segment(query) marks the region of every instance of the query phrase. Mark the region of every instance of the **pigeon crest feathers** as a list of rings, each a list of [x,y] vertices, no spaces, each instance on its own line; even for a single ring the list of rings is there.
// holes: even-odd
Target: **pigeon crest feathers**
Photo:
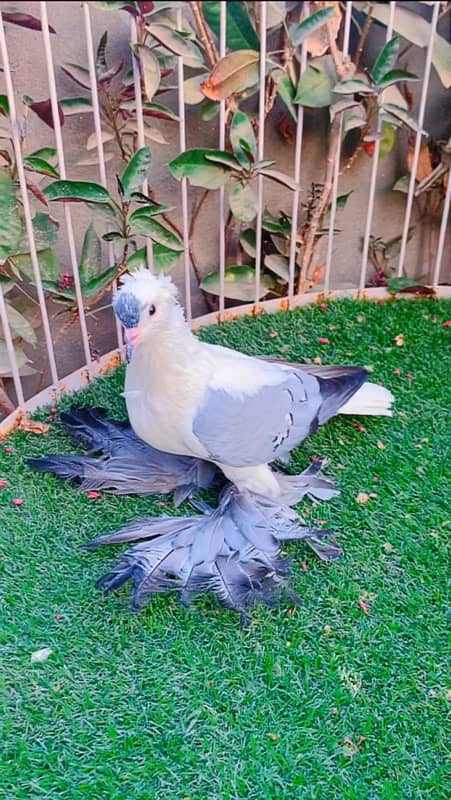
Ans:
[[[153,274],[149,269],[142,267],[134,272],[121,277],[121,284],[115,296],[113,305],[115,306],[121,295],[126,294],[132,295],[143,305],[149,302],[153,302],[159,299],[176,299],[178,292],[176,287],[171,278],[161,273],[158,275]]]

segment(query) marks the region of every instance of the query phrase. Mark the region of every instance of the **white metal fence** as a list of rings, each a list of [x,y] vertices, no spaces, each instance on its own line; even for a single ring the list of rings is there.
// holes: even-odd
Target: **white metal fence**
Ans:
[[[111,361],[111,354],[119,352],[117,348],[93,363],[79,272],[71,205],[64,204],[65,232],[74,280],[79,324],[71,327],[71,336],[81,338],[86,366],[69,376],[59,375],[46,297],[41,278],[20,141],[20,124],[16,110],[16,93],[2,14],[0,9],[0,47],[20,189],[20,194],[42,323],[43,337],[42,347],[46,348],[51,385],[37,396],[26,400],[3,295],[0,283],[0,315],[17,400],[18,412],[31,409],[65,389],[74,388]],[[433,5],[429,44],[427,48],[418,113],[419,131],[416,135],[403,226],[397,274],[403,274],[415,189],[415,182],[427,102],[435,33],[441,4],[436,1]],[[41,37],[46,67],[60,177],[64,179],[67,174],[63,135],[58,110],[57,85],[48,16],[49,3],[40,2]],[[107,177],[95,67],[95,52],[91,24],[91,5],[85,1],[81,4],[84,21],[84,31],[98,159],[99,182],[106,187]],[[363,244],[359,282],[353,295],[365,291],[365,284],[378,171],[380,141],[376,138],[368,193],[366,223],[362,232]],[[281,306],[280,301],[260,302],[262,236],[262,221],[265,191],[264,178],[259,174],[257,183],[258,211],[256,226],[255,303],[253,307],[234,308],[232,312],[255,311],[255,307],[272,309]],[[224,280],[226,265],[225,225],[226,203],[223,186],[219,191],[219,216],[217,224],[220,282],[219,312],[193,322],[197,324],[226,318]],[[261,44],[260,60],[258,159],[265,156],[265,75],[267,30],[266,26],[267,2],[261,2],[259,23]],[[185,297],[184,302],[188,318],[192,319],[188,187],[186,177],[181,182],[180,191],[184,252]],[[292,199],[292,225],[289,258],[289,276],[287,297],[284,306],[290,307],[313,299],[315,295],[301,296],[295,293],[296,237],[300,199],[299,190],[295,190]],[[336,218],[340,160],[340,151],[333,166],[333,184],[323,292],[327,295],[333,288],[333,233]],[[451,180],[448,180],[446,196],[443,206],[433,272],[433,286],[439,287],[451,196]],[[294,154],[293,177],[298,185],[303,180],[303,152],[304,108],[298,105]],[[177,73],[179,128],[179,149],[184,152],[186,145],[183,57],[178,57]],[[139,147],[144,145],[144,123],[139,66],[133,58],[134,83]],[[344,4],[343,53],[348,54],[353,6],[351,1]],[[226,2],[221,2],[218,50],[221,58],[226,52]],[[218,127],[218,148],[224,149],[226,132],[225,119],[225,101],[221,101]],[[392,37],[396,2],[390,2],[386,41]],[[130,15],[130,40],[136,42],[136,22]],[[2,423],[3,431],[10,427],[16,415],[12,415]],[[152,269],[152,244],[148,242],[148,266]],[[308,53],[302,52],[301,71],[306,67]],[[120,327],[116,326],[118,349],[122,347]],[[368,292],[380,297],[385,291],[375,289]],[[177,11],[179,29],[183,9]],[[110,246],[110,264],[114,255]],[[304,10],[310,5],[304,2]]]

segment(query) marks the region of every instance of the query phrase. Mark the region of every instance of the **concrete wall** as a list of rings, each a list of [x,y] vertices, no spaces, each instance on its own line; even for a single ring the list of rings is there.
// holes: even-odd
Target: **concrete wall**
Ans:
[[[345,210],[339,213],[337,224],[342,231],[334,241],[332,280],[333,287],[351,287],[358,283],[361,259],[360,245],[366,218],[371,159],[363,152],[351,171],[344,174],[340,182],[340,193],[353,192]],[[401,233],[406,196],[390,190],[396,179],[405,173],[406,135],[404,131],[398,135],[396,145],[391,154],[380,161],[372,232],[386,240]],[[41,33],[6,24],[13,77],[18,97],[26,93],[38,101],[48,96],[47,79]],[[49,18],[57,33],[52,39],[54,59],[58,68],[63,61],[87,64],[83,15],[80,2],[48,2]],[[152,144],[153,160],[151,180],[159,201],[180,206],[180,185],[169,174],[165,165],[178,151],[178,124],[154,120],[167,140],[168,145]],[[327,142],[328,114],[322,111],[308,111],[306,115],[301,182],[305,193],[311,182],[322,180]],[[67,116],[63,129],[68,177],[98,180],[97,168],[76,166],[76,162],[86,156],[85,143],[93,128],[92,115]],[[212,192],[199,215],[194,251],[203,274],[218,267],[217,196]],[[123,57],[130,61],[129,40],[129,16],[126,12],[105,11],[92,7],[93,38],[96,44],[105,29],[109,32],[108,56],[110,61]],[[448,139],[451,130],[449,97],[433,69],[428,100],[426,128],[435,138]],[[276,159],[278,168],[290,174],[293,170],[294,146],[283,140],[278,131],[278,122],[283,109],[276,105],[265,129],[265,156]],[[194,107],[187,107],[187,146],[217,146],[217,121],[200,122]],[[414,210],[415,234],[408,247],[407,268],[410,275],[422,275],[425,271],[424,229]],[[90,319],[89,324],[94,349],[101,351],[112,345],[113,328],[109,311]],[[83,363],[83,354],[74,337],[67,335],[58,344],[58,365],[62,374]],[[28,134],[29,151],[53,143],[53,131],[30,114]],[[271,211],[290,210],[291,200],[289,192],[272,184],[265,189],[265,202]],[[425,51],[413,46],[401,65],[417,74],[423,75]],[[51,211],[61,222],[58,250],[62,266],[67,269],[69,262],[61,207],[57,204]],[[384,40],[385,29],[374,26],[363,60],[369,64]],[[61,98],[85,93],[57,68],[58,91]],[[91,217],[80,204],[73,207],[78,247]],[[193,281],[193,309],[195,314],[205,312],[205,304]],[[21,9],[39,16],[39,2],[21,3]],[[115,173],[121,169],[120,161],[107,164],[112,187]],[[174,92],[161,96],[161,101],[176,109],[176,96]],[[416,110],[422,84],[411,84]],[[190,208],[194,206],[201,190],[189,189]],[[182,286],[182,265],[174,271],[175,280]],[[446,36],[448,23],[443,23],[441,33]],[[0,7],[6,9],[10,3],[0,1]],[[58,320],[53,323],[55,331],[61,326]],[[174,220],[181,215],[176,210]]]

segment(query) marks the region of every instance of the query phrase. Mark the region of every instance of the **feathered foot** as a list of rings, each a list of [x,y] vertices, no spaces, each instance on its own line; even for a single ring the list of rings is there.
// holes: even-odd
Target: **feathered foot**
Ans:
[[[199,593],[212,592],[227,607],[237,611],[246,619],[246,609],[258,600],[274,605],[282,591],[287,592],[294,603],[299,601],[287,585],[288,561],[281,556],[281,542],[302,538],[324,559],[334,558],[342,553],[338,546],[323,544],[322,539],[333,532],[305,526],[295,511],[279,503],[240,491],[229,483],[221,492],[218,507],[213,509],[204,503],[192,503],[201,513],[194,516],[176,517],[142,518],[127,525],[116,532],[93,540],[87,546],[143,540],[122,554],[119,561],[109,573],[100,578],[96,585],[106,592],[116,589],[130,579],[132,586],[132,608],[138,609],[149,594],[176,590],[182,603],[187,604]]]
[[[334,483],[325,477],[322,472],[322,468],[327,462],[324,460],[315,460],[301,473],[297,475],[288,475],[276,469],[275,474],[281,489],[280,502],[288,506],[294,505],[306,496],[318,500],[327,500],[339,495],[339,490]]]
[[[135,434],[130,425],[108,420],[102,411],[96,409],[72,407],[68,412],[63,412],[60,418],[65,428],[75,440],[86,448],[87,455],[47,455],[40,458],[30,458],[27,463],[32,469],[51,472],[64,478],[77,482],[82,490],[100,490],[117,494],[128,494],[173,493],[176,506],[196,490],[209,487],[219,473],[214,465],[200,459],[180,456],[164,453],[148,445]],[[90,457],[95,453],[99,454],[97,458]]]

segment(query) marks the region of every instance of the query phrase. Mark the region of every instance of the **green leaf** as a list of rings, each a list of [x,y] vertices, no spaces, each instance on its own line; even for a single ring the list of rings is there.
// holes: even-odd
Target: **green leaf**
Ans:
[[[83,240],[79,266],[80,281],[83,288],[93,278],[100,274],[102,267],[102,262],[101,243],[91,222],[86,231]]]
[[[301,105],[312,108],[319,108],[331,105],[332,101],[332,88],[335,82],[331,77],[324,67],[324,64],[318,65],[319,59],[315,59],[316,66],[312,63],[308,64],[301,76],[298,85],[294,102]]]
[[[208,162],[218,163],[230,168],[232,170],[236,170],[241,171],[241,168],[237,160],[234,155],[227,151],[218,150],[207,154],[205,157]]]
[[[195,43],[187,39],[177,31],[164,24],[154,23],[146,26],[146,30],[161,44],[174,54],[182,57],[187,66],[196,67],[202,66],[204,62],[202,54],[200,50]]]
[[[252,125],[246,113],[240,110],[236,110],[233,115],[230,127],[230,140],[235,155],[240,164],[248,168],[250,164],[248,153],[251,153],[255,160],[257,152],[257,143]],[[247,146],[243,149],[243,143]]]
[[[252,25],[245,3],[236,0],[226,4],[226,44],[228,48],[235,51],[245,49],[260,50],[260,44],[259,39]],[[202,2],[202,9],[207,23],[216,36],[219,37],[220,31],[220,2]]]
[[[30,156],[25,156],[23,160],[25,165],[33,171],[42,174],[52,177],[59,178],[59,172],[50,164],[42,158],[36,156],[28,155]]]
[[[107,203],[110,199],[108,191],[102,186],[96,183],[80,181],[64,180],[59,180],[48,185],[43,191],[46,198],[50,201],[103,203]]]
[[[112,206],[107,203],[93,203],[87,202],[86,205],[89,210],[97,217],[105,221],[110,222],[116,222],[116,214],[115,210]]]
[[[262,224],[263,229],[272,233],[287,234],[291,232],[291,219],[286,215],[282,213],[277,217],[273,216],[266,208],[263,215]]]
[[[418,285],[418,280],[414,280],[406,276],[400,276],[387,279],[387,287],[390,292],[395,293],[403,289],[409,288],[410,286],[414,286]]]
[[[174,210],[174,206],[156,203],[146,196],[138,192],[134,192],[132,195],[132,199],[136,202],[145,204],[144,206],[134,211],[131,216],[156,216],[160,214],[167,213]]]
[[[220,103],[210,100],[204,99],[203,103],[199,106],[199,114],[200,118],[204,121],[210,121],[215,118],[219,114],[220,108]]]
[[[386,72],[378,85],[378,89],[384,89],[391,85],[395,84],[399,82],[410,81],[418,81],[421,79],[413,73],[404,70],[398,69],[393,69]]]
[[[141,45],[133,45],[134,52],[137,54],[139,60],[146,98],[150,102],[158,89],[160,85],[161,75],[160,65],[157,58],[147,46]]]
[[[256,233],[254,229],[248,228],[241,233],[239,238],[241,246],[248,256],[254,259],[256,258]]]
[[[431,23],[409,8],[402,7],[398,3],[395,9],[393,24],[395,31],[412,43],[423,48],[427,48],[432,32]],[[447,88],[451,87],[451,43],[435,31],[433,38],[434,39],[432,61],[442,83]],[[390,9],[387,3],[371,3],[371,17],[387,27],[389,21]],[[355,3],[363,13],[367,13],[367,3]]]
[[[174,250],[154,241],[152,248],[154,270],[157,272],[167,272],[171,270],[176,263],[180,256],[180,252]],[[126,264],[128,270],[133,270],[147,266],[147,251],[144,246],[127,258]]]
[[[374,90],[365,80],[358,78],[351,78],[351,79],[339,81],[333,88],[333,93],[346,94],[353,94],[357,93],[364,94],[364,93],[373,94]]]
[[[303,43],[313,32],[324,25],[327,21],[335,15],[335,7],[330,6],[317,11],[303,19],[299,24],[291,26],[289,33],[289,37],[292,44],[296,47]]]
[[[1,94],[0,95],[0,114],[7,117],[9,116],[9,103],[7,95]]]
[[[63,110],[64,116],[69,116],[77,114],[88,113],[92,112],[93,108],[90,100],[83,97],[62,98],[59,102]]]
[[[32,157],[41,158],[51,163],[53,160],[57,160],[57,152],[55,148],[49,147],[44,147],[30,153],[28,157]]]
[[[10,253],[15,251],[22,237],[22,221],[15,192],[15,187],[7,169],[0,169],[0,261],[6,259]]]
[[[385,112],[391,115],[405,123],[409,127],[413,130],[417,132],[421,130],[419,126],[417,121],[403,108],[393,103],[384,103],[381,108]],[[426,133],[423,130],[422,133]]]
[[[32,221],[36,250],[39,251],[51,247],[56,243],[59,226],[58,222],[47,214],[42,212],[37,212]],[[29,245],[28,238],[24,230],[21,241],[17,247],[17,253],[25,253],[29,251]]]
[[[396,35],[391,39],[382,47],[370,72],[371,80],[378,86],[385,75],[385,74],[393,69],[396,63],[400,46],[400,37]]]
[[[231,172],[231,168],[222,163],[215,163],[206,159],[206,155],[213,156],[223,153],[224,151],[202,148],[196,148],[187,150],[179,155],[167,165],[172,175],[179,180],[186,177],[191,185],[211,189],[216,189],[225,184]],[[226,155],[232,157],[230,153]]]
[[[131,158],[120,178],[120,182],[123,190],[125,199],[130,200],[132,194],[140,189],[147,176],[151,161],[151,150],[147,145],[137,150]]]
[[[282,255],[276,254],[273,254],[265,256],[264,263],[267,268],[277,275],[283,279],[288,282],[289,278],[289,259]]]
[[[184,100],[186,105],[196,105],[200,103],[205,99],[203,94],[200,89],[200,85],[206,78],[209,73],[202,73],[194,76],[184,81]]]
[[[256,283],[256,277],[254,268],[249,266],[230,266],[225,269],[224,283],[225,291],[225,296],[229,298],[244,301],[252,301],[255,299]],[[220,276],[219,272],[211,272],[204,277],[200,285],[203,290],[215,295],[220,295]],[[272,287],[272,281],[270,277],[261,273],[260,280],[261,290],[259,299],[263,298]]]
[[[154,270],[157,272],[168,272],[174,267],[180,257],[180,252],[166,246],[158,242],[154,242],[152,250],[153,254],[153,260]]]
[[[100,290],[109,284],[115,276],[116,272],[116,266],[111,266],[99,274],[92,277],[82,285],[83,295],[88,298],[96,294]]]
[[[182,252],[184,248],[183,244],[177,235],[152,217],[148,216],[137,216],[130,223],[132,233],[150,237],[152,241],[158,243],[167,247],[178,253]]]
[[[289,188],[294,191],[300,189],[300,185],[296,183],[296,181],[289,176],[277,170],[269,169],[259,169],[258,173],[280,184]]]
[[[229,194],[229,203],[232,214],[238,220],[242,222],[250,222],[254,220],[257,214],[257,196],[249,182],[244,182],[239,179],[232,179],[230,183]]]
[[[381,136],[379,148],[379,155],[381,158],[389,154],[393,148],[396,138],[396,127],[389,123],[384,120],[381,124]]]
[[[14,334],[14,337],[19,337],[29,344],[35,345],[37,342],[37,338],[34,329],[25,317],[11,305],[5,302],[6,311],[10,327]],[[1,331],[1,323],[0,325],[0,333]]]
[[[118,231],[111,231],[102,235],[102,240],[108,242],[120,241],[124,240],[124,238],[123,234]]]
[[[41,276],[42,280],[57,281],[60,271],[59,263],[52,249],[47,248],[37,253]],[[9,259],[17,270],[28,278],[32,282],[34,282],[34,273],[30,253],[16,254]]]
[[[90,89],[90,79],[89,70],[82,66],[77,64],[68,62],[61,64],[61,70],[76,83],[84,88]]]
[[[201,86],[204,95],[211,100],[218,101],[225,99],[234,93],[242,91],[258,83],[259,75],[258,65],[259,61],[259,52],[252,50],[241,50],[230,53],[218,61],[209,75]]]
[[[294,100],[296,93],[296,91],[289,76],[282,72],[282,70],[274,70],[272,75],[277,85],[277,94],[285,105],[294,121],[297,121],[297,111],[294,105]],[[280,72],[282,76],[278,76]]]
[[[350,196],[353,192],[353,190],[351,190],[345,194],[338,196],[336,200],[336,206],[341,209],[345,207]]]

